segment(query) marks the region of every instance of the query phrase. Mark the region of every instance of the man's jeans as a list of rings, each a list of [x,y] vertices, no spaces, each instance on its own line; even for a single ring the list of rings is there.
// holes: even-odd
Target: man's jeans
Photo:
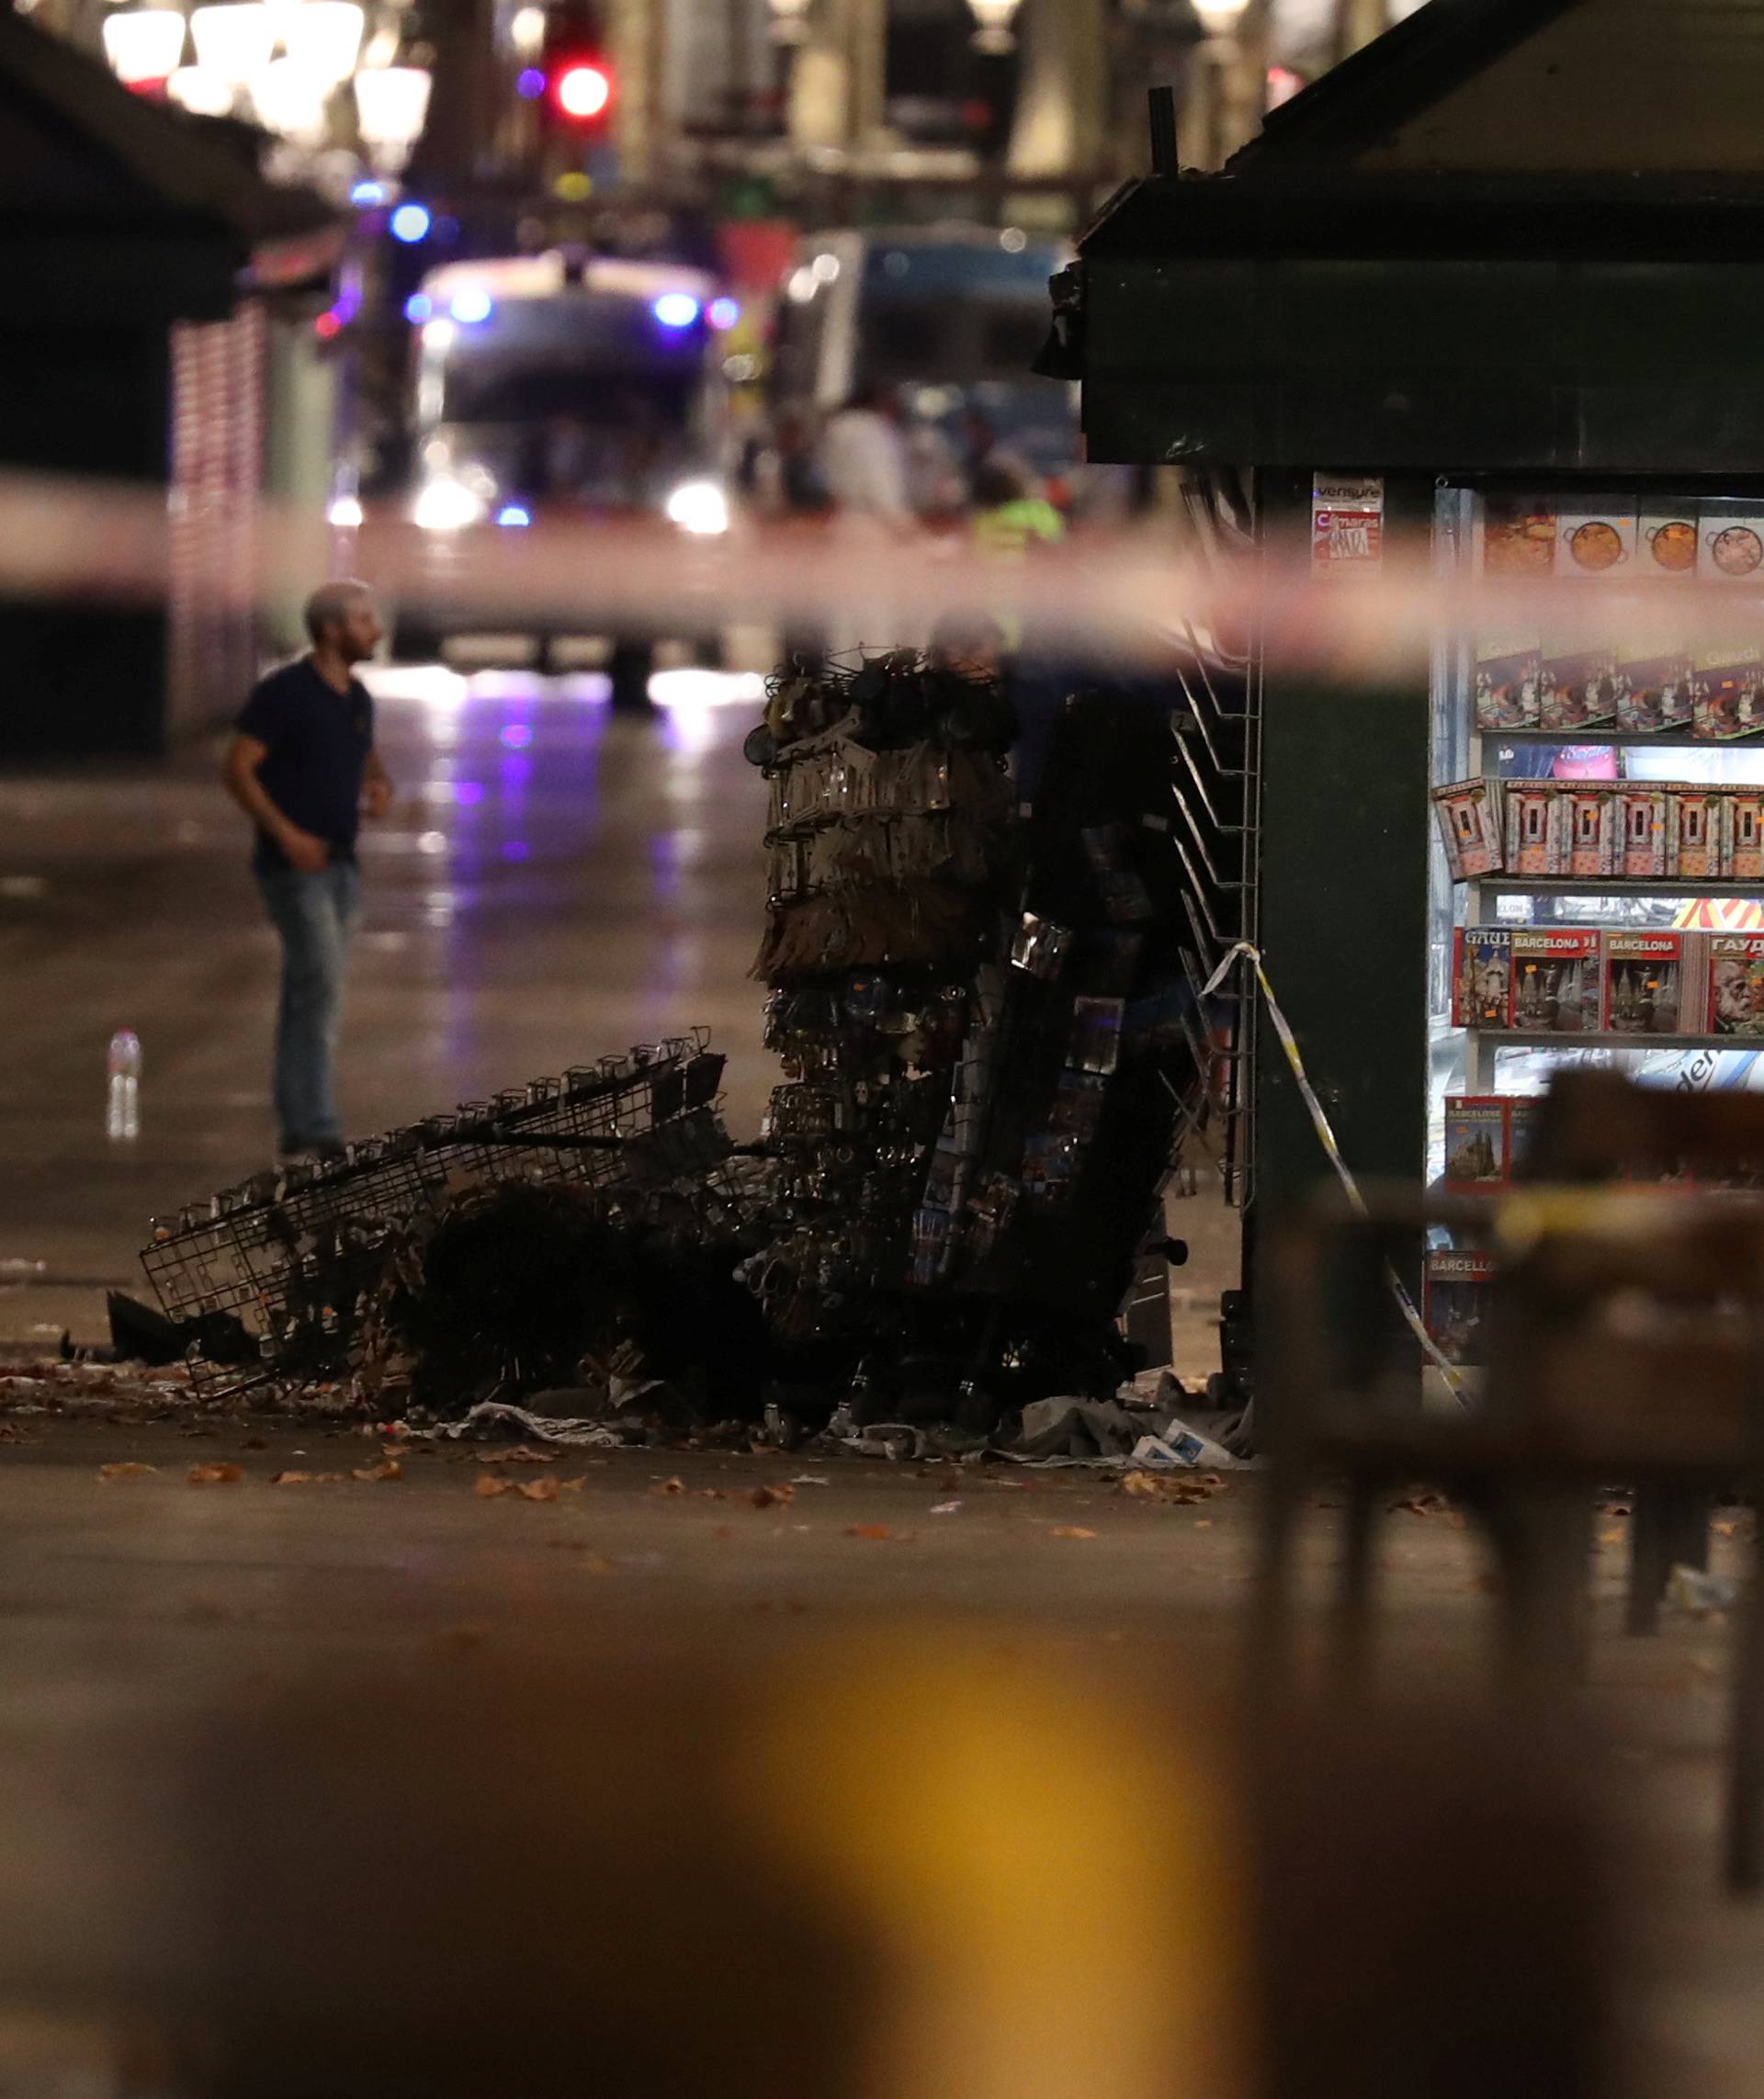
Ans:
[[[291,1151],[342,1139],[342,1126],[333,1101],[332,1077],[349,948],[360,913],[360,875],[354,861],[343,861],[316,873],[259,870],[256,877],[283,944],[284,963],[275,1052],[274,1093],[282,1149]]]

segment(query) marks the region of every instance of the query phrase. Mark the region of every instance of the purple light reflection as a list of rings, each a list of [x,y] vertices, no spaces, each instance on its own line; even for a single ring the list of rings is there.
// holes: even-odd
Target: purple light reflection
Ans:
[[[531,848],[527,841],[521,840],[507,840],[501,846],[501,854],[503,860],[512,863],[524,863],[531,857]]]
[[[526,750],[533,740],[533,731],[530,726],[525,723],[512,723],[500,729],[499,739],[503,746],[511,750]]]

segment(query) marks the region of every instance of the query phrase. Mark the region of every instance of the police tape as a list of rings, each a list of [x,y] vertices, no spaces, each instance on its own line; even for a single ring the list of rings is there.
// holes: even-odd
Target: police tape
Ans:
[[[1261,997],[1319,1142],[1336,1173],[1356,1214],[1364,1219],[1370,1214],[1356,1179],[1346,1161],[1327,1114],[1306,1074],[1295,1035],[1274,994],[1259,949],[1253,943],[1239,941],[1225,954],[1204,988],[1203,998],[1211,997],[1240,957],[1247,958],[1252,966]],[[1401,1315],[1426,1356],[1441,1372],[1448,1388],[1462,1405],[1465,1402],[1464,1382],[1458,1367],[1450,1361],[1429,1333],[1410,1293],[1387,1259],[1384,1264],[1385,1279]]]

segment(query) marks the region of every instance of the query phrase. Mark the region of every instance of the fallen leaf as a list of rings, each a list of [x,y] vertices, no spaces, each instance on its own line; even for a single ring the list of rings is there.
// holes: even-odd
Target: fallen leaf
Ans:
[[[498,1478],[487,1473],[479,1475],[474,1487],[474,1495],[480,1498],[493,1498],[514,1491],[514,1484],[513,1481]]]
[[[353,1476],[356,1481],[365,1483],[379,1483],[401,1480],[403,1476],[401,1463],[395,1459],[389,1458],[379,1464],[370,1468],[354,1470]]]
[[[1388,1504],[1389,1513],[1405,1512],[1425,1517],[1446,1512],[1448,1507],[1442,1495],[1433,1492],[1424,1492],[1406,1497]]]
[[[557,1482],[560,1493],[582,1493],[585,1483],[585,1475],[579,1475],[572,1479],[563,1480]]]
[[[1733,1539],[1740,1530],[1740,1522],[1736,1519],[1719,1519],[1713,1523],[1712,1528],[1714,1534],[1724,1539]]]
[[[523,1444],[505,1450],[495,1450],[478,1453],[477,1460],[478,1464],[488,1466],[509,1464],[530,1464],[549,1465],[558,1461],[557,1453],[538,1450]]]
[[[1080,1526],[1057,1526],[1052,1528],[1050,1533],[1053,1537],[1083,1540],[1094,1539],[1097,1534],[1094,1530]]]
[[[158,1468],[151,1464],[136,1461],[119,1461],[103,1464],[99,1469],[100,1480],[107,1480],[141,1476],[157,1473]]]
[[[242,1467],[229,1462],[208,1462],[192,1466],[187,1474],[188,1484],[236,1484],[243,1479]]]
[[[1199,1518],[1193,1527],[1196,1529],[1201,1529],[1212,1527],[1212,1518]]]
[[[948,1515],[959,1512],[963,1503],[958,1499],[952,1499],[933,1506],[928,1513],[934,1516]]]
[[[795,1496],[795,1487],[789,1484],[773,1485],[763,1484],[753,1489],[750,1498],[754,1507],[761,1509],[793,1503]]]
[[[727,1491],[715,1488],[698,1490],[699,1497],[703,1498],[725,1500],[729,1498]]]
[[[545,1477],[535,1481],[525,1483],[514,1483],[514,1490],[522,1498],[535,1502],[555,1502],[560,1492],[556,1478]]]
[[[1212,1473],[1159,1473],[1138,1470],[1126,1473],[1120,1482],[1121,1491],[1136,1498],[1161,1500],[1184,1505],[1206,1500],[1222,1489],[1224,1484],[1221,1475]]]
[[[871,1523],[848,1527],[845,1534],[850,1537],[876,1540],[895,1540],[910,1535],[899,1533],[888,1525],[879,1523]]]
[[[1597,1541],[1600,1546],[1615,1546],[1623,1543],[1626,1534],[1620,1529],[1613,1528],[1598,1533]]]
[[[677,1476],[673,1476],[650,1486],[648,1491],[652,1495],[676,1495],[685,1493],[684,1482]]]

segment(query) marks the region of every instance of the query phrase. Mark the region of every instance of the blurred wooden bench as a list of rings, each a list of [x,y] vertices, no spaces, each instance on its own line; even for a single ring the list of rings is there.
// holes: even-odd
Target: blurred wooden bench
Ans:
[[[1276,1683],[1289,1671],[1295,1540],[1319,1476],[1346,1479],[1346,1543],[1335,1614],[1336,1663],[1351,1673],[1363,1666],[1370,1635],[1377,1522],[1390,1491],[1425,1481],[1457,1497],[1486,1529],[1501,1569],[1499,1620],[1508,1671],[1533,1686],[1561,1681],[1584,1652],[1592,1504],[1598,1488],[1623,1484],[1657,1509],[1702,1511],[1715,1490],[1758,1494],[1764,1480],[1764,1202],[1655,1190],[1536,1185],[1498,1198],[1424,1200],[1412,1191],[1374,1192],[1363,1220],[1336,1202],[1284,1230],[1272,1248],[1273,1327],[1264,1433],[1271,1466],[1259,1595],[1260,1667]],[[1411,1256],[1422,1232],[1437,1224],[1492,1245],[1499,1258],[1487,1321],[1484,1401],[1474,1412],[1421,1413],[1417,1349],[1389,1301],[1384,1264]],[[1736,1888],[1758,1889],[1764,1868],[1764,1640],[1757,1607],[1759,1544],[1755,1538],[1750,1591],[1735,1617],[1727,1872]],[[1630,1621],[1657,1599],[1667,1531],[1642,1524],[1631,1572]],[[1577,1105],[1564,1142],[1592,1150]]]

